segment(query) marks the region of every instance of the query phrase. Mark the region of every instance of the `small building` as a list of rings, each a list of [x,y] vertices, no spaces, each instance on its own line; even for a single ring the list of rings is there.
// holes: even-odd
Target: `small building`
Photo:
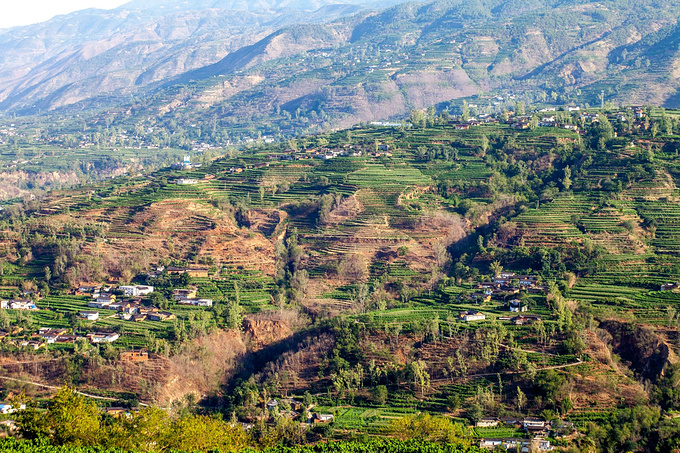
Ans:
[[[538,418],[529,417],[524,419],[522,423],[523,427],[527,432],[535,434],[548,434],[549,425],[544,419]]]
[[[470,311],[460,313],[458,318],[466,322],[481,320],[485,320],[486,319],[486,315],[478,311],[474,310],[468,310]]]
[[[475,424],[475,427],[495,427],[499,425],[500,421],[498,418],[494,417],[485,417],[481,419]]]
[[[55,343],[63,344],[70,343],[75,343],[78,338],[77,336],[73,335],[60,335],[56,337],[56,339]]]
[[[313,423],[317,424],[320,423],[329,423],[333,421],[334,419],[334,415],[330,414],[325,414],[315,413],[313,417]]]
[[[668,283],[661,285],[660,290],[661,291],[671,291],[679,288],[680,286],[678,283]]]
[[[111,303],[115,302],[116,298],[117,297],[113,294],[107,293],[101,293],[95,296],[94,295],[94,299],[97,303],[110,305]]]
[[[541,320],[540,316],[530,315],[520,315],[511,319],[512,323],[518,326],[521,326],[533,323],[534,322],[539,321]]]
[[[96,300],[92,300],[88,302],[88,307],[92,308],[103,309],[110,309],[111,303],[109,302],[100,302]]]
[[[485,448],[490,450],[494,450],[503,448],[504,443],[503,439],[497,438],[483,438],[485,439],[480,439],[479,443],[479,447],[481,448]]]
[[[521,426],[521,421],[522,420],[517,417],[505,416],[507,417],[501,417],[500,420],[504,425],[509,426],[517,427],[517,428]]]
[[[147,295],[153,292],[154,288],[153,286],[139,285],[132,286],[119,286],[119,290],[123,291],[125,295],[130,296],[140,296]]]
[[[152,312],[147,315],[148,320],[153,321],[163,321],[168,320],[175,319],[175,315],[169,312]]]
[[[555,448],[551,445],[550,441],[542,437],[535,437],[532,441],[532,446],[534,450],[543,451],[551,451]]]
[[[491,299],[491,294],[489,294],[485,292],[480,292],[478,293],[473,293],[469,295],[469,299],[476,303],[480,303],[489,302]]]
[[[547,294],[549,288],[547,286],[543,285],[539,285],[527,288],[527,293],[532,294]]]
[[[191,267],[186,269],[186,273],[191,277],[194,278],[208,278],[209,276],[209,268],[207,267]]]
[[[89,294],[98,293],[102,290],[100,286],[80,286],[76,291],[76,295],[85,295]]]
[[[144,362],[149,360],[149,354],[147,350],[143,349],[138,351],[131,350],[133,351],[124,351],[120,353],[120,359],[124,361],[135,362]]]
[[[508,304],[510,313],[511,312],[526,312],[528,308],[525,304],[523,304],[521,300],[515,299],[511,300],[510,300]]]
[[[266,405],[268,410],[271,411],[272,411],[278,408],[279,404],[277,400],[275,399],[271,399],[273,400],[268,401]]]
[[[31,348],[35,350],[45,347],[46,343],[45,343],[38,341],[33,340],[29,341],[24,340],[19,343],[20,346],[25,347]]]
[[[537,277],[524,275],[522,276],[517,276],[514,278],[519,281],[520,285],[524,287],[529,286],[534,286],[538,281]]]
[[[204,307],[212,307],[213,305],[213,300],[211,299],[196,299],[195,305],[197,306]]]
[[[179,304],[186,305],[190,305],[199,307],[212,307],[213,303],[212,299],[181,299],[176,301]]]
[[[197,297],[197,289],[177,289],[173,290],[173,299],[177,300],[181,300],[194,299]]]
[[[80,313],[80,317],[86,319],[90,321],[95,321],[99,319],[99,312],[93,311],[83,311],[81,312]]]
[[[119,339],[120,335],[114,332],[95,332],[87,335],[87,339],[93,343],[112,343]]]

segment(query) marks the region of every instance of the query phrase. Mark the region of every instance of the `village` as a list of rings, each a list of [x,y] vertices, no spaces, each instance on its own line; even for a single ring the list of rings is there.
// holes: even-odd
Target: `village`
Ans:
[[[24,328],[17,325],[10,325],[0,332],[0,339],[13,338],[11,345],[37,350],[52,344],[73,344],[82,338],[92,344],[105,343],[113,343],[121,338],[121,333],[111,330],[110,326],[97,327],[98,321],[114,319],[136,323],[146,321],[159,323],[176,319],[177,315],[167,308],[163,309],[153,304],[152,295],[156,289],[151,285],[135,284],[106,286],[96,285],[81,285],[72,291],[73,297],[83,300],[79,309],[66,318],[73,325],[73,319],[81,320],[81,328],[67,327],[42,327],[31,334]],[[31,298],[0,300],[0,309],[21,312],[50,312],[56,309],[48,303],[42,304],[40,291],[25,291],[22,296]],[[165,308],[171,300],[178,307],[213,308],[213,299],[198,297],[199,287],[189,285],[188,287],[172,288],[169,293],[170,301],[164,303]],[[170,266],[166,267],[160,266],[148,273],[147,278],[156,278],[162,273],[178,276],[185,274],[191,277],[204,278],[208,277],[209,268],[199,266],[177,267]],[[86,330],[84,334],[78,334],[78,330]]]
[[[496,317],[500,321],[507,321],[518,326],[529,324],[541,320],[541,316],[523,314],[529,310],[528,306],[519,296],[521,292],[528,294],[547,294],[548,286],[539,283],[539,277],[534,275],[523,275],[512,272],[502,272],[491,280],[475,284],[475,292],[463,294],[459,297],[459,301],[479,305],[490,302],[494,299],[502,302],[509,313],[519,313],[514,316],[507,316],[503,315]],[[465,322],[482,321],[488,317],[483,312],[476,309],[471,309],[459,313],[458,319]]]

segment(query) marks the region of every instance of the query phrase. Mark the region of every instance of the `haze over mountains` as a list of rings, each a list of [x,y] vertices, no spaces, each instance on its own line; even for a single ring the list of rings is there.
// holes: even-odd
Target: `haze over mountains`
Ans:
[[[114,10],[89,9],[57,17],[43,23],[0,31],[0,100],[4,109],[31,106],[41,109],[55,108],[106,92],[121,90],[129,93],[131,87],[136,87],[215,62],[232,51],[255,42],[278,28],[297,23],[323,23],[354,13],[369,6],[384,6],[397,2],[386,0],[257,1],[192,1],[136,0]]]
[[[397,1],[191,1],[138,0],[112,11],[88,10],[0,34],[0,109],[30,114],[76,104],[78,108],[127,106],[120,110],[144,115],[185,114],[199,121],[220,121],[223,126],[255,129],[269,133],[346,126],[362,121],[403,117],[410,110],[481,95],[490,96],[512,94],[528,102],[565,104],[572,102],[595,104],[604,89],[606,101],[677,106],[680,69],[680,41],[677,25],[680,2],[626,1],[481,0],[475,1],[442,0],[432,3],[406,3],[378,11]]]

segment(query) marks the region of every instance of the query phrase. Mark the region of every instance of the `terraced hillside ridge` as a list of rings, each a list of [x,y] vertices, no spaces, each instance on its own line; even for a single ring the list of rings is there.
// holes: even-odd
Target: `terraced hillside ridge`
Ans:
[[[656,107],[509,112],[472,119],[429,110],[411,113],[411,125],[361,125],[345,130],[271,143],[261,140],[225,156],[177,163],[143,175],[131,174],[4,203],[0,216],[0,386],[10,394],[29,393],[39,407],[65,381],[76,387],[83,397],[126,408],[133,418],[149,412],[132,409],[138,404],[164,407],[177,418],[229,413],[231,428],[251,425],[245,438],[257,446],[269,445],[273,438],[293,444],[361,435],[453,439],[484,445],[500,440],[599,451],[665,450],[679,437],[673,414],[678,408],[680,270],[676,241],[680,136],[680,112]]]

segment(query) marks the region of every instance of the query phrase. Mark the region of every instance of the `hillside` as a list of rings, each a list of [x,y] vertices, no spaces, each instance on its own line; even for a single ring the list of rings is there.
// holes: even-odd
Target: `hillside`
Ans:
[[[470,426],[449,427],[475,443],[499,438],[538,442],[549,434],[551,443],[578,450],[590,445],[598,451],[651,451],[672,445],[679,434],[670,417],[678,407],[678,243],[676,239],[680,135],[678,110],[622,108],[605,111],[548,111],[468,120],[427,112],[411,115],[412,126],[365,126],[278,143],[258,143],[238,153],[184,168],[164,168],[147,175],[128,175],[6,204],[0,220],[2,257],[0,294],[9,308],[0,310],[3,379],[7,392],[27,391],[39,399],[53,391],[33,386],[65,382],[126,407],[139,403],[163,405],[178,413],[220,412],[251,426],[251,440],[266,447],[274,435],[293,444],[367,434],[404,436],[401,422],[416,432],[423,414]],[[665,438],[652,434],[662,425]]]
[[[90,9],[56,17],[44,23],[0,31],[0,107],[4,110],[29,109],[33,111],[48,110],[105,94],[114,94],[119,97],[140,93],[140,89],[152,83],[216,62],[229,53],[256,42],[279,28],[299,23],[322,23],[355,13],[371,5],[383,5],[391,2],[354,1],[280,2],[180,2],[156,2],[139,0],[110,11]]]

